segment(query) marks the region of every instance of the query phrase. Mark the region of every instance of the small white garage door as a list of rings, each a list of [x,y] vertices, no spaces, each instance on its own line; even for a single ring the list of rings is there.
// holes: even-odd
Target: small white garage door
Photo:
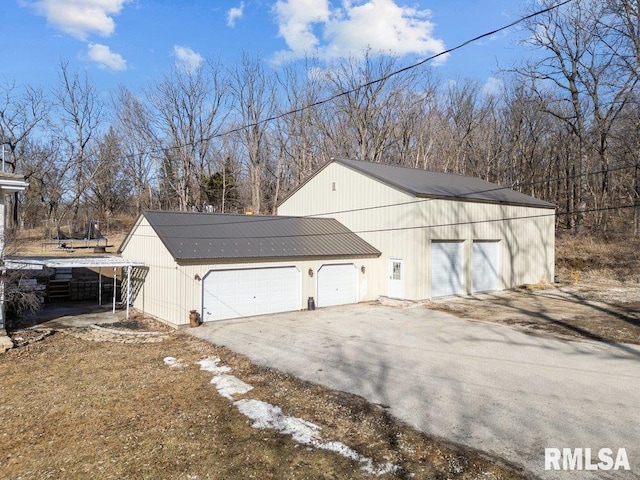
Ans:
[[[474,241],[472,251],[472,284],[473,292],[485,292],[499,289],[498,275],[499,269],[499,260],[498,249],[499,243],[496,241]]]
[[[463,255],[463,242],[432,242],[431,247],[432,270],[431,281],[431,297],[438,297],[450,295],[464,294]]]
[[[320,307],[356,303],[358,299],[357,292],[357,267],[353,264],[340,264],[338,265],[322,265],[319,269],[317,275],[317,305]]]
[[[301,275],[297,267],[289,267],[225,270],[211,270],[203,280],[203,321],[209,321],[301,310]]]

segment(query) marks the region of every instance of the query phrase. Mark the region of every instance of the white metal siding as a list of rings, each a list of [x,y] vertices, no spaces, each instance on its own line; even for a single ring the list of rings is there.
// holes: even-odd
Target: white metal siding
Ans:
[[[241,269],[231,270],[215,270],[208,273],[203,281],[203,321],[209,321],[252,316],[299,310],[301,303],[301,294],[300,271],[295,267],[282,267],[276,268]]]
[[[438,297],[450,295],[464,294],[463,243],[461,242],[432,242],[431,247],[432,253],[431,257],[432,261],[431,267],[432,271],[431,279],[432,297]]]
[[[122,253],[123,258],[144,262],[147,273],[140,291],[134,300],[133,306],[145,313],[174,324],[188,323],[189,309],[199,308],[197,305],[190,304],[183,307],[182,301],[183,285],[183,279],[174,260],[153,229],[148,223],[145,218],[141,218],[139,223],[135,228]],[[104,270],[102,274],[109,275]]]
[[[317,277],[318,286],[317,305],[321,307],[354,303],[358,301],[357,267],[353,264],[341,264],[339,265],[324,265],[318,270]]]
[[[472,292],[485,292],[499,290],[499,242],[493,241],[474,241],[472,249]]]
[[[415,202],[415,197],[377,181],[334,162],[322,170],[309,182],[278,207],[278,215],[315,215],[335,218],[383,253],[381,257],[373,260],[364,275],[360,275],[361,280],[366,282],[368,292],[367,299],[375,299],[382,295],[388,295],[388,257],[401,258],[405,261],[404,294],[405,298],[417,298],[420,294],[418,290],[418,271],[412,269],[418,266],[426,268],[427,260],[423,258],[424,253],[418,245],[418,238],[422,238],[421,230],[410,228],[422,222],[420,207]],[[360,302],[367,297],[360,296]]]

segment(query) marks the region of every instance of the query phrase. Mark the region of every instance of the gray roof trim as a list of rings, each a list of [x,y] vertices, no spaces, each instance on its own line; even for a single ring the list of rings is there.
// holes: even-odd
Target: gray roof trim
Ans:
[[[445,199],[450,200],[511,205],[555,209],[556,205],[475,177],[429,171],[420,169],[344,159],[333,159],[332,161],[352,169],[397,189],[419,198]]]
[[[229,262],[255,259],[261,261],[291,259],[369,258],[378,257],[381,253],[335,219],[298,217],[195,213],[185,212],[145,211],[143,215],[147,220],[174,259],[179,262],[214,260]]]

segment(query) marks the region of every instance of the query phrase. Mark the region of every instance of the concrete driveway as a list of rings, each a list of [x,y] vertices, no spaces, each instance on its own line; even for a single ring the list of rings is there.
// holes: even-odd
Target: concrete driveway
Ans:
[[[347,306],[211,323],[188,331],[194,335],[248,356],[253,361],[335,389],[360,395],[375,403],[388,405],[392,414],[421,431],[494,454],[521,465],[543,478],[640,478],[640,346],[609,345],[586,342],[569,342],[528,335],[506,326],[467,321],[445,313],[421,308],[406,309],[376,305],[359,304]],[[595,456],[599,448],[626,449],[631,472],[550,472],[544,470],[544,447],[591,448]]]

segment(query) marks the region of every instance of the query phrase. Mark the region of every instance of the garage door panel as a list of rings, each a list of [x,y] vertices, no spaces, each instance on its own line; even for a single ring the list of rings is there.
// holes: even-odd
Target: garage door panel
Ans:
[[[338,265],[324,265],[318,270],[317,279],[317,303],[319,307],[356,303],[358,299],[357,274],[357,267],[353,264],[340,264]]]
[[[203,282],[203,301],[204,321],[218,320],[299,310],[301,306],[301,288],[300,273],[296,267],[279,267],[273,268],[225,270],[209,271]]]
[[[464,294],[463,250],[461,242],[431,242],[432,251],[431,258],[432,259],[431,292],[432,297],[437,297]]]
[[[473,292],[483,292],[499,290],[499,243],[494,241],[474,241],[472,252],[472,286]]]

